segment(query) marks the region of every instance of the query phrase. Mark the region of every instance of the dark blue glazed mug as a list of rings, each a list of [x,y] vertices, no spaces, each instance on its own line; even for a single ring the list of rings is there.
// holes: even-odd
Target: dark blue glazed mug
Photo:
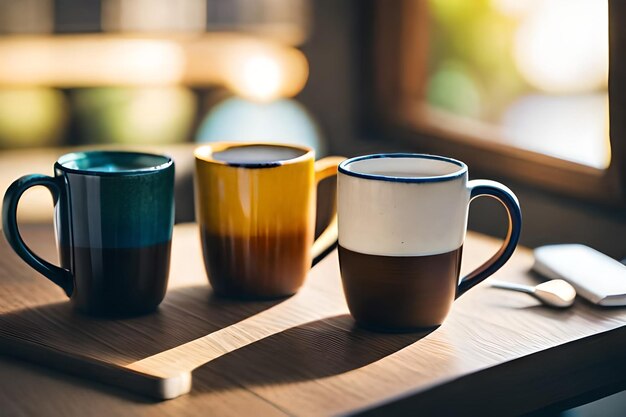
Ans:
[[[91,151],[65,154],[54,165],[55,177],[37,174],[27,175],[17,180],[7,189],[3,203],[2,218],[5,237],[17,254],[29,265],[63,289],[77,310],[85,313],[102,316],[126,316],[146,313],[155,310],[165,295],[169,270],[171,242],[174,218],[174,162],[170,157],[145,153],[106,151]],[[55,210],[55,228],[61,267],[52,264],[31,251],[20,236],[17,225],[16,212],[20,197],[29,188],[38,185],[46,187],[52,194]]]

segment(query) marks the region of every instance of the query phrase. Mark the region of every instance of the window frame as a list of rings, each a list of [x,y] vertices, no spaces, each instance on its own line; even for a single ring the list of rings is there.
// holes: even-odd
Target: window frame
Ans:
[[[547,191],[608,206],[626,206],[626,74],[626,55],[620,56],[619,51],[626,51],[626,27],[618,23],[626,20],[626,2],[609,0],[609,137],[611,149],[611,160],[608,168],[600,169],[500,143],[495,140],[481,140],[482,137],[497,139],[497,132],[478,123],[450,124],[450,117],[425,105],[425,91],[428,33],[426,0],[373,0],[369,23],[372,31],[372,50],[369,58],[373,60],[372,97],[365,110],[367,116],[385,136],[397,138],[400,142],[426,153],[436,153],[457,157],[482,174],[500,178],[506,178]]]

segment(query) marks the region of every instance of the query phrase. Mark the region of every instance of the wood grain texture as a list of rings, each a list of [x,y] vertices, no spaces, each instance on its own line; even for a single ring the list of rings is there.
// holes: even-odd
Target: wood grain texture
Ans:
[[[419,411],[425,414],[457,413],[474,409],[485,415],[520,414],[596,392],[606,394],[625,381],[626,362],[622,353],[626,345],[626,310],[598,308],[578,300],[573,308],[565,311],[547,309],[525,294],[511,293],[480,285],[456,301],[446,322],[432,333],[392,334],[374,333],[355,327],[345,307],[335,252],[314,267],[303,289],[292,298],[262,302],[241,302],[213,298],[203,269],[197,229],[193,224],[175,227],[170,284],[166,299],[156,314],[120,321],[96,320],[73,313],[61,290],[24,265],[2,241],[0,245],[0,340],[25,340],[129,369],[169,374],[183,370],[193,372],[193,387],[190,394],[166,402],[155,402],[120,389],[38,367],[6,357],[0,357],[0,408],[3,415],[36,415],[45,410],[47,415],[194,415],[199,413],[215,415],[337,415],[363,412],[374,415],[388,415]],[[498,241],[470,233],[464,248],[464,271],[478,265],[497,249]],[[498,279],[532,283],[533,279],[528,273],[532,260],[528,249],[520,248],[509,263],[496,275]],[[27,243],[48,259],[56,259],[52,230],[50,226],[23,228]]]

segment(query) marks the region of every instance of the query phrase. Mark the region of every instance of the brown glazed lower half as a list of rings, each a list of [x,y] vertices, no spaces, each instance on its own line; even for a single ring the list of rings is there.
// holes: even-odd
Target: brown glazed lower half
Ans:
[[[441,324],[447,315],[455,296],[459,277],[462,254],[462,246],[451,252],[428,256],[386,256],[363,254],[346,249],[340,245],[339,250],[340,267],[344,291],[351,314],[359,324],[378,330],[399,331],[433,328]]]
[[[215,234],[203,229],[201,235],[205,265],[209,280],[216,294],[223,296],[241,298],[272,298],[292,295],[302,286],[311,263],[310,255],[311,237],[308,231],[242,237]]]

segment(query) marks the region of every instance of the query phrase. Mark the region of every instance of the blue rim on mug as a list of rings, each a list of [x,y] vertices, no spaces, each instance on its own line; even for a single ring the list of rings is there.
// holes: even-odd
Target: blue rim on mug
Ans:
[[[261,141],[255,142],[214,142],[197,147],[194,151],[194,157],[205,162],[237,168],[254,169],[274,168],[302,162],[311,158],[315,159],[315,153],[314,149],[308,146],[275,142],[265,142]],[[257,147],[259,146],[285,148],[299,151],[303,154],[290,158],[264,162],[231,162],[218,159],[214,157],[215,152],[220,152],[235,148]]]
[[[63,171],[76,174],[99,176],[132,176],[159,172],[170,167],[174,164],[173,158],[167,155],[156,154],[143,152],[96,150],[94,151],[85,151],[73,152],[63,155],[55,162],[54,167]],[[157,163],[153,164],[147,164],[143,167],[126,169],[113,171],[99,171],[87,169],[70,167],[65,164],[83,159],[91,159],[98,157],[105,159],[113,159],[119,157],[137,158],[144,157],[154,158]]]
[[[425,183],[446,181],[456,179],[466,174],[468,170],[467,165],[463,162],[452,158],[429,154],[411,153],[381,153],[355,157],[345,160],[339,165],[338,170],[340,173],[359,178],[392,182],[415,183]],[[458,170],[449,174],[428,176],[426,177],[417,176],[413,177],[403,177],[387,175],[363,173],[350,170],[348,166],[356,162],[373,159],[383,159],[386,158],[403,158],[426,159],[444,161],[459,166]]]

